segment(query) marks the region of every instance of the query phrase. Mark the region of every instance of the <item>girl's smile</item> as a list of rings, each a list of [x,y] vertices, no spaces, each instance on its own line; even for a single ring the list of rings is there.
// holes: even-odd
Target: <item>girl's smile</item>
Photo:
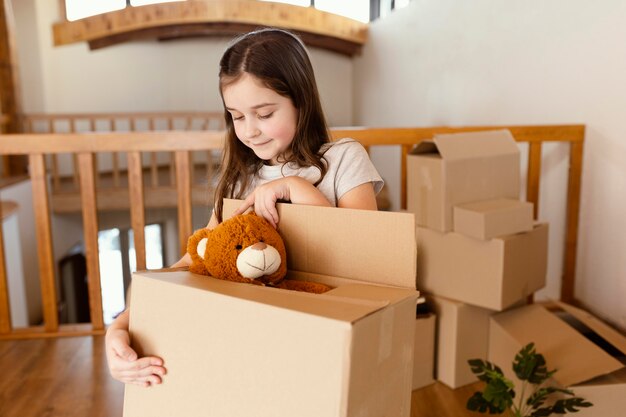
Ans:
[[[268,161],[272,164],[277,164],[280,157],[285,155],[289,150],[296,131],[298,112],[290,98],[282,96],[265,86],[254,76],[244,73],[240,79],[233,83],[226,86],[223,91],[224,105],[231,115],[236,135],[241,142],[252,150],[260,159]]]

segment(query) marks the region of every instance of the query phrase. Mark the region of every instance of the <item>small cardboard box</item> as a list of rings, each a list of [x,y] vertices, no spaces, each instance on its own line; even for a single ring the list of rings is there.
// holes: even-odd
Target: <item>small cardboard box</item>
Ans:
[[[370,416],[409,416],[412,384],[412,367],[416,302],[414,216],[410,214],[314,207],[279,204],[280,230],[286,243],[290,278],[317,280],[337,287],[326,294],[317,295],[223,281],[186,272],[143,272],[134,274],[130,321],[132,343],[141,353],[162,356],[168,371],[161,384],[147,389],[135,386],[126,386],[124,417],[165,416],[267,417]],[[224,212],[232,212],[233,206],[230,201]]]
[[[533,226],[533,204],[528,202],[512,199],[495,199],[463,204],[454,207],[453,211],[454,215],[454,231],[476,239],[487,240],[497,237],[530,231]]]
[[[545,285],[547,264],[548,224],[536,224],[530,232],[500,237],[485,241],[475,239],[454,232],[444,233],[429,229],[417,227],[418,252],[418,290],[460,301],[484,308],[500,311],[516,303]]]
[[[576,415],[583,417],[622,417],[626,408],[626,371],[624,367],[626,355],[626,337],[616,331],[589,313],[564,303],[556,303],[557,309],[535,304],[497,314],[492,317],[490,324],[489,360],[499,366],[508,378],[518,384],[510,366],[516,354],[522,347],[531,342],[535,343],[536,351],[544,356],[548,369],[558,370],[553,377],[554,383],[574,391],[575,395],[594,403],[593,407],[581,409]],[[520,392],[518,386],[515,391]]]
[[[436,135],[432,141],[424,141],[417,145],[407,157],[407,210],[416,214],[417,225],[444,232],[451,231],[453,226],[453,207],[463,203],[500,198],[519,199],[520,187],[520,151],[510,132],[506,130]]]
[[[486,358],[488,350],[489,320],[494,311],[474,306],[442,297],[434,296],[427,296],[437,316],[437,340],[436,379],[454,389],[478,381],[471,371],[467,361],[476,358]]]
[[[436,318],[435,314],[430,314],[417,315],[415,323],[414,361],[413,364],[413,382],[412,389],[415,390],[431,384],[434,380],[435,342],[435,328]]]

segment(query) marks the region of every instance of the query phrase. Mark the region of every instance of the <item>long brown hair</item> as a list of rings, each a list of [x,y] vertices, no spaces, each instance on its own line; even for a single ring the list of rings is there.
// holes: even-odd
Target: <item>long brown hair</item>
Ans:
[[[330,141],[330,137],[320,101],[312,66],[302,41],[292,33],[279,29],[267,28],[248,33],[234,39],[223,55],[220,62],[219,83],[223,103],[223,91],[225,87],[237,81],[245,73],[254,76],[268,88],[283,96],[291,99],[298,113],[295,135],[284,163],[294,163],[301,167],[316,166],[320,171],[320,182],[327,170],[326,163],[319,151],[322,145]],[[215,213],[218,221],[222,222],[223,198],[243,198],[254,174],[261,168],[263,161],[237,138],[231,114],[224,107],[224,113],[226,128],[226,138],[221,177],[215,192]]]

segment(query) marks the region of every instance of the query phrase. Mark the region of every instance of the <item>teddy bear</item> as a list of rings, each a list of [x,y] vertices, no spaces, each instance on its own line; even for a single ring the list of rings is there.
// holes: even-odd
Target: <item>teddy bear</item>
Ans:
[[[187,250],[192,260],[189,270],[195,274],[208,275],[219,279],[313,293],[320,294],[330,290],[329,286],[315,282],[285,279],[287,272],[286,250],[283,239],[275,228],[266,220],[252,212],[247,214],[240,214],[224,221],[212,230],[205,228],[196,230],[188,240]]]

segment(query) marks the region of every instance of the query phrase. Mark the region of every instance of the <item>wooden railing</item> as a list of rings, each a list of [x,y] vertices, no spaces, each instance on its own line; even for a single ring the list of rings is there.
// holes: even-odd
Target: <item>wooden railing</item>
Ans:
[[[97,194],[94,173],[94,158],[98,153],[107,152],[127,153],[128,166],[130,210],[138,270],[145,268],[146,261],[144,229],[145,223],[145,210],[143,174],[140,162],[142,152],[175,152],[174,162],[177,194],[179,246],[184,250],[187,237],[192,233],[191,216],[191,152],[222,150],[223,132],[166,132],[39,134],[0,135],[0,155],[27,155],[29,159],[38,246],[39,271],[45,324],[39,328],[13,329],[10,321],[3,260],[0,256],[0,338],[16,338],[56,336],[104,333],[104,327],[100,291],[100,278],[98,252]],[[544,142],[568,142],[570,146],[570,160],[567,213],[567,230],[562,289],[562,300],[572,302],[573,296],[582,155],[585,129],[582,125],[567,126],[494,126],[450,128],[333,129],[333,138],[353,137],[369,148],[375,146],[401,146],[401,166],[402,206],[406,201],[406,156],[411,147],[422,140],[432,138],[433,134],[508,128],[518,142],[529,142],[530,150],[528,164],[527,199],[535,204],[535,214],[539,205],[539,192],[541,172],[541,149]],[[77,157],[87,263],[91,323],[86,326],[59,326],[56,307],[55,267],[52,254],[51,217],[44,156],[70,152]],[[5,247],[0,240],[0,249]]]
[[[153,112],[151,113],[111,113],[89,114],[28,114],[21,117],[22,133],[32,133],[144,132],[155,131],[219,131],[224,129],[223,113],[215,112]],[[47,161],[52,183],[53,199],[52,203],[54,212],[70,212],[79,210],[79,203],[75,197],[79,190],[78,163],[77,155],[73,154],[67,170],[61,171],[60,154],[50,154]],[[101,158],[110,157],[110,167],[99,167],[98,159],[94,160],[96,175],[95,180],[98,188],[108,193],[106,200],[107,204],[104,208],[126,208],[123,203],[127,200],[126,191],[129,185],[123,181],[127,177],[124,164],[117,152],[113,152],[108,155],[101,151]],[[162,186],[175,187],[174,156],[171,152],[168,159],[159,158],[156,152],[150,152],[148,156],[149,160],[147,164],[142,163],[148,172],[150,189],[159,189],[157,194],[149,190],[149,206],[163,205],[164,198],[158,199],[159,195],[165,196]],[[206,170],[206,176],[211,177],[220,160],[209,150],[204,156],[203,166]],[[169,175],[161,175],[163,170],[169,170]]]

